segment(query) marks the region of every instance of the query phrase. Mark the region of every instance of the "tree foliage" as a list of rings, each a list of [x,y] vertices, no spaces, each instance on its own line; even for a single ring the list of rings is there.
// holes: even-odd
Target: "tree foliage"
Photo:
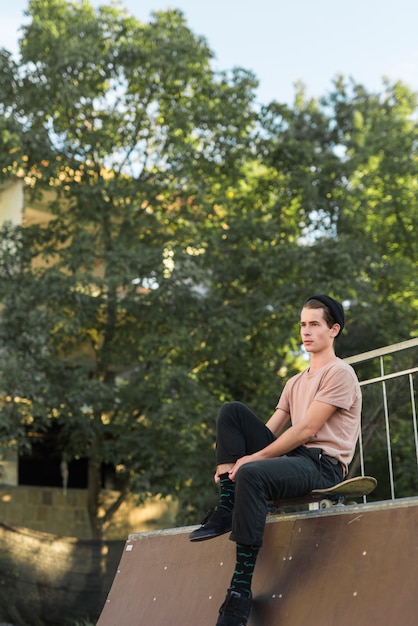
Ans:
[[[190,450],[202,447],[217,399],[194,374],[206,317],[205,279],[198,258],[207,245],[202,234],[215,198],[236,177],[249,142],[253,119],[254,78],[245,71],[216,74],[211,68],[211,53],[205,42],[192,34],[179,11],[155,14],[149,24],[141,24],[116,7],[91,8],[90,4],[32,0],[28,8],[33,21],[24,29],[19,66],[3,53],[2,73],[12,86],[2,94],[3,118],[13,119],[18,131],[14,146],[4,156],[3,177],[23,171],[34,201],[47,202],[51,219],[45,224],[28,226],[14,234],[14,255],[3,255],[2,278],[4,363],[16,362],[16,371],[5,368],[2,385],[9,399],[4,406],[6,437],[15,438],[22,423],[41,430],[58,421],[63,456],[90,459],[91,519],[97,535],[106,519],[98,520],[100,462],[106,462],[122,468],[126,483],[143,492],[177,492],[190,478]]]
[[[175,494],[181,502],[181,522],[196,520],[196,510],[211,498],[208,480],[213,464],[214,420],[220,402],[236,398],[248,403],[265,419],[272,412],[285,379],[302,366],[297,327],[300,305],[313,292],[328,292],[346,303],[349,333],[343,335],[336,350],[343,356],[409,338],[415,332],[417,308],[415,230],[417,219],[417,149],[416,96],[404,84],[385,84],[381,94],[369,93],[361,86],[337,77],[330,93],[320,101],[306,99],[303,87],[298,88],[293,106],[273,102],[257,110],[254,104],[256,79],[242,68],[219,73],[212,69],[212,53],[205,40],[191,33],[180,11],[158,12],[144,25],[115,5],[94,9],[87,1],[30,0],[30,23],[24,28],[19,62],[3,49],[0,56],[0,131],[4,142],[0,157],[2,179],[23,175],[33,206],[49,207],[46,221],[16,229],[3,225],[0,260],[2,440],[28,445],[27,433],[58,427],[60,451],[64,458],[88,457],[91,522],[96,537],[110,520],[114,509],[100,514],[100,463],[118,467],[122,500],[128,488],[140,494]]]

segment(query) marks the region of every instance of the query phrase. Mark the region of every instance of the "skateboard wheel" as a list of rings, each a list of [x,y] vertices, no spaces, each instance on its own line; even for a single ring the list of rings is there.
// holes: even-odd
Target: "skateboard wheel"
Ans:
[[[333,504],[332,503],[330,500],[326,499],[322,500],[321,500],[319,504],[319,508],[322,509],[331,508]]]

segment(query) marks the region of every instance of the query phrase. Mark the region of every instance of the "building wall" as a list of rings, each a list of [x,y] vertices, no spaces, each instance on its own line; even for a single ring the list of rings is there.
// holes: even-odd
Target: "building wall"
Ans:
[[[63,537],[71,537],[87,540],[91,539],[91,534],[87,506],[87,490],[79,489],[70,489],[65,493],[61,488],[30,486],[22,486],[0,485],[0,521],[7,525],[24,527],[31,530],[44,532]],[[155,498],[150,499],[145,505],[138,507],[132,495],[119,509],[105,531],[104,540],[125,540],[129,533],[148,531],[171,527],[175,525],[176,506],[172,501]],[[103,493],[104,503],[106,507],[120,495],[115,491],[105,490]]]
[[[10,221],[15,225],[20,225],[22,221],[22,215],[24,204],[24,184],[22,180],[18,179],[15,179],[0,187],[0,225],[6,221]]]
[[[91,536],[87,505],[87,489],[69,489],[65,492],[62,488],[18,485],[18,460],[16,451],[0,448],[0,522],[7,524],[20,526],[31,530],[49,533],[63,537],[70,537],[89,540]],[[146,505],[138,507],[133,495],[122,505],[105,531],[105,540],[125,540],[129,533],[154,530],[175,525],[176,506],[170,500],[150,499]],[[15,178],[0,186],[0,226],[3,222],[10,221],[15,225],[22,225],[24,208],[25,210],[24,224],[40,223],[52,217],[45,211],[46,201],[36,204],[25,205],[23,180]],[[118,491],[104,490],[103,495],[105,509],[118,497]]]
[[[18,483],[18,459],[16,450],[0,447],[0,485],[9,485],[16,486]]]
[[[60,488],[18,485],[18,460],[16,451],[0,448],[0,522],[14,526],[19,526],[35,531],[39,531],[63,537],[73,537],[77,539],[90,540],[91,536],[87,507],[87,489],[68,489],[66,493]],[[175,525],[175,516],[176,508],[172,501],[155,498],[149,500],[146,505],[138,507],[133,495],[122,505],[105,531],[105,540],[125,540],[129,533],[156,530]],[[10,221],[15,225],[22,225],[24,208],[25,210],[24,224],[41,223],[51,217],[45,210],[46,201],[36,204],[25,205],[24,190],[24,181],[20,179],[13,179],[0,187],[0,226],[3,222]],[[118,497],[118,491],[104,490],[103,495],[105,508]]]

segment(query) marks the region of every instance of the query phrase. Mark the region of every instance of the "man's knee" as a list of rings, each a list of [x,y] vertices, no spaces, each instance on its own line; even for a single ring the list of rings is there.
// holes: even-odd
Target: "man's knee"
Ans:
[[[218,422],[231,419],[237,416],[242,406],[242,403],[236,401],[232,401],[226,403],[222,405],[218,413],[217,420]]]

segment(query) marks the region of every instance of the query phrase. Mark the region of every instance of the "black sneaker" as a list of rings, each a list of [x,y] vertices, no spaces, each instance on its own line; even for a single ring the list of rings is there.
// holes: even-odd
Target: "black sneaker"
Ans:
[[[202,522],[201,527],[193,531],[189,536],[190,541],[202,541],[216,537],[231,531],[232,525],[232,513],[221,507],[217,507],[210,511]]]
[[[225,600],[219,610],[219,617],[216,626],[246,626],[250,613],[252,605],[252,596],[244,596],[237,592],[228,588]]]

